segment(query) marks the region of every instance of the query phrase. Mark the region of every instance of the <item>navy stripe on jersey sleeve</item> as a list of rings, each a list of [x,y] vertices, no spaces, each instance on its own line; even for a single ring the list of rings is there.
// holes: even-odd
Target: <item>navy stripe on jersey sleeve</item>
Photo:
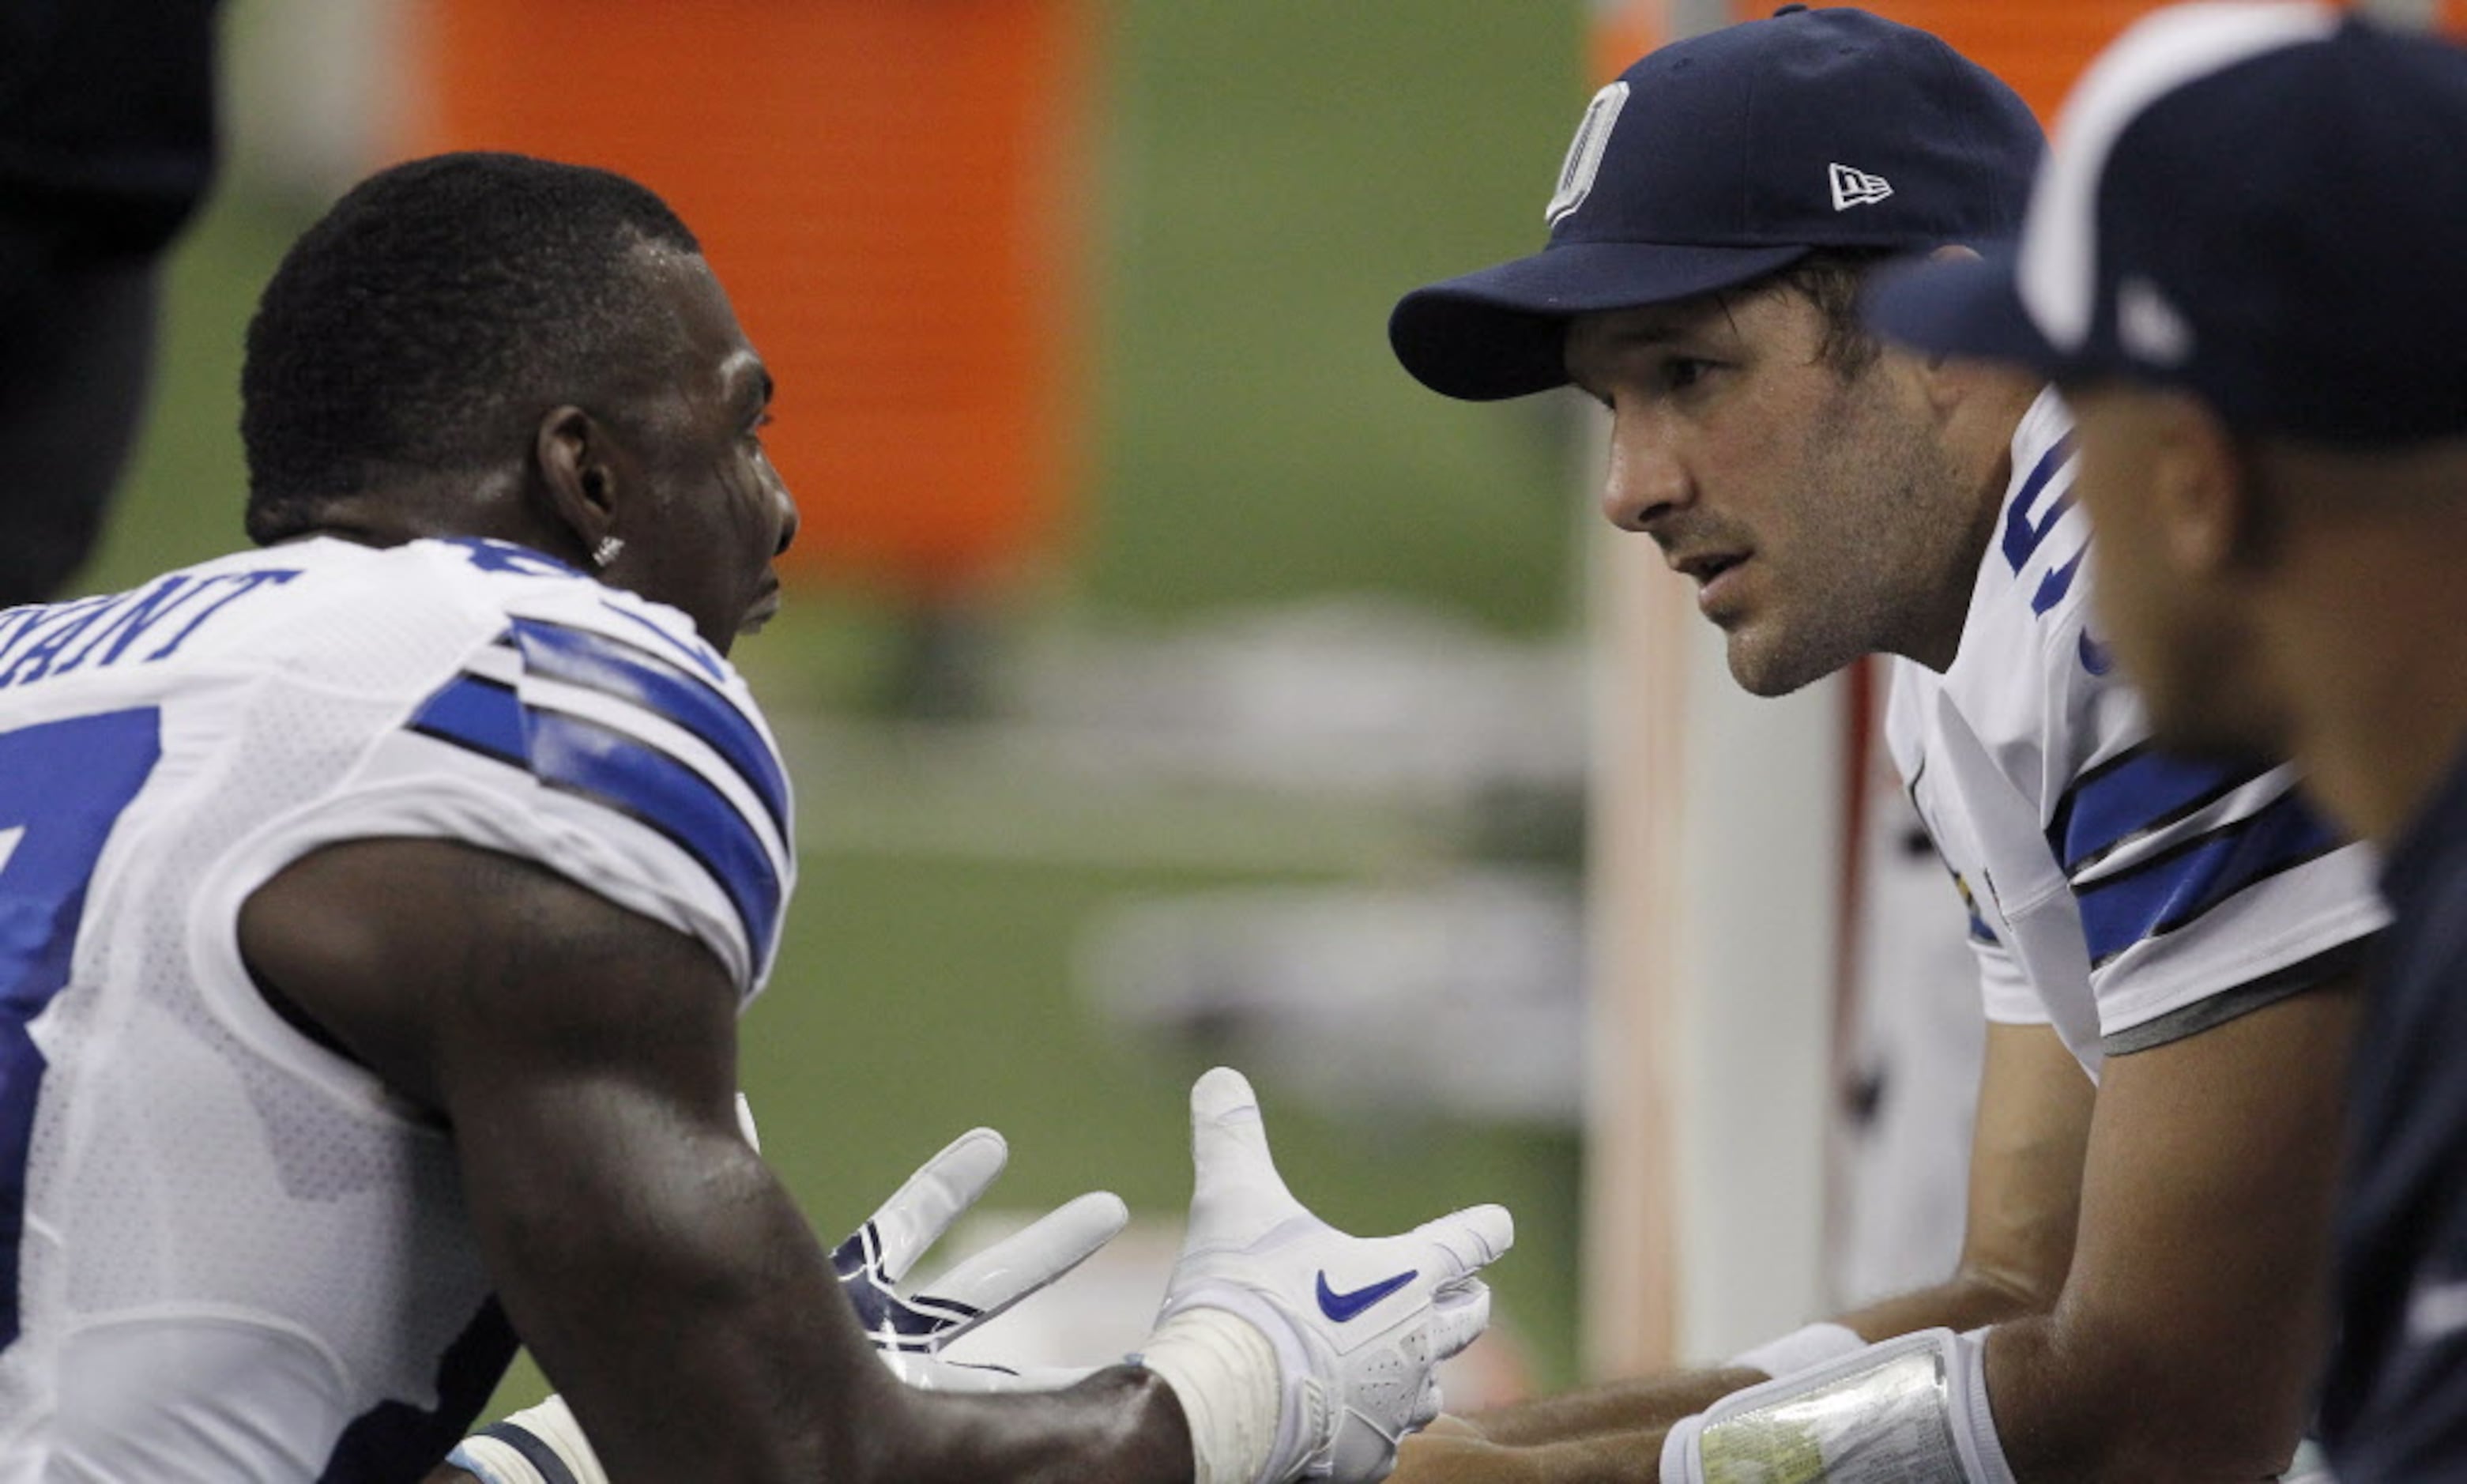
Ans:
[[[760,798],[783,839],[789,832],[787,785],[770,745],[742,711],[714,687],[652,652],[601,634],[531,618],[516,618],[511,635],[528,672],[593,690],[635,704],[694,733],[722,756]]]
[[[2161,854],[2128,871],[2080,889],[2077,895],[2093,966],[2102,966],[2138,942],[2183,927],[2230,897],[2267,878],[2322,856],[2343,844],[2291,791],[2258,812]]]
[[[2070,879],[2118,849],[2185,819],[2262,776],[2268,766],[2238,769],[2180,758],[2152,750],[2146,744],[2133,748],[2084,773],[2064,795],[2047,830],[2048,844]]]
[[[532,773],[543,784],[602,803],[662,834],[700,863],[721,887],[741,917],[756,964],[767,961],[783,894],[782,879],[755,825],[712,783],[690,766],[638,739],[586,719],[524,705],[515,691],[497,682],[466,674],[449,683],[425,702],[410,722],[412,730]]]
[[[529,753],[522,708],[514,690],[499,682],[465,674],[434,693],[410,719],[410,729],[507,763],[528,768]]]
[[[667,836],[703,864],[728,893],[748,927],[757,964],[768,960],[770,932],[781,906],[782,886],[765,846],[748,821],[705,778],[671,756],[621,732],[578,717],[535,709],[531,712],[533,772],[546,783],[603,801]]]

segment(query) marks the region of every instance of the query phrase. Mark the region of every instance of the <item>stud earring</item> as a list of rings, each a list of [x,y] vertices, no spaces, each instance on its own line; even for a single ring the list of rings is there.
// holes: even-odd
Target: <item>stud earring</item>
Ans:
[[[623,550],[624,542],[621,537],[610,535],[603,538],[592,551],[591,557],[596,567],[604,569],[610,565]]]

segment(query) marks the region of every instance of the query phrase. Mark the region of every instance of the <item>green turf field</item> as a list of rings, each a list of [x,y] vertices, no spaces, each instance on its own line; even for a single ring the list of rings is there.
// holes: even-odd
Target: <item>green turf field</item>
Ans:
[[[1464,408],[1425,393],[1393,366],[1383,342],[1387,307],[1406,286],[1534,245],[1558,156],[1578,110],[1581,7],[1475,0],[1254,0],[1241,6],[1121,0],[1108,7],[1101,193],[1097,470],[1085,548],[1020,625],[1180,624],[1244,606],[1356,589],[1416,597],[1506,632],[1548,633],[1568,621],[1575,522],[1560,413],[1546,407]],[[921,765],[843,798],[815,780],[839,776],[791,748],[807,838],[801,893],[771,994],[749,1014],[746,1077],[773,1156],[819,1224],[835,1236],[951,1135],[977,1121],[1003,1128],[1016,1150],[999,1200],[1047,1204],[1102,1181],[1143,1212],[1174,1213],[1188,1193],[1183,1098],[1198,1065],[1160,1065],[1112,1045],[1070,995],[1072,953],[1086,914],[1124,896],[1238,882],[1407,876],[1458,845],[1305,809],[1245,819],[1265,842],[1241,868],[1143,864],[1135,848],[1055,863],[953,848],[942,832],[903,839],[897,821],[937,813],[937,779]],[[177,259],[161,396],[124,506],[88,586],[103,589],[238,542],[241,482],[234,421],[239,336],[255,290],[310,205],[271,200],[241,163]],[[1519,1249],[1494,1275],[1547,1383],[1572,1376],[1577,1149],[1569,1135],[1437,1125],[1377,1131],[1333,1126],[1287,1105],[1266,1076],[1259,1084],[1283,1166],[1305,1202],[1354,1230],[1396,1227],[1477,1199],[1507,1201],[1520,1218]],[[741,654],[758,689],[780,713],[860,706],[894,620],[865,597],[803,594],[803,606]],[[967,805],[988,833],[1060,808],[1091,839],[1207,820],[1155,804],[1004,797],[998,785]],[[834,829],[848,809],[871,809],[869,830]],[[1332,853],[1324,837],[1351,829],[1360,847]],[[525,1372],[508,1394],[528,1399],[538,1383]]]

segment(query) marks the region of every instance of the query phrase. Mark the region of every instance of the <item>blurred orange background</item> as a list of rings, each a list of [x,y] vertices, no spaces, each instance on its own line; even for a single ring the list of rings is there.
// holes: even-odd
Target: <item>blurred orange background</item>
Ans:
[[[781,388],[766,443],[801,502],[805,534],[788,564],[806,573],[930,603],[1009,583],[1066,539],[1085,429],[1077,325],[1084,325],[1082,133],[1096,68],[1096,26],[1082,0],[704,0],[692,6],[609,6],[602,0],[501,0],[418,8],[425,106],[401,152],[506,146],[605,167],[645,181],[694,225]]]

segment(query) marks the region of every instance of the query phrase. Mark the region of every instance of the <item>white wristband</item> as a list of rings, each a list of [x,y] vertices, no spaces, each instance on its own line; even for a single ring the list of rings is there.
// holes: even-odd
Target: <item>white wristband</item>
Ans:
[[[1827,1321],[1809,1324],[1735,1356],[1727,1364],[1731,1367],[1756,1370],[1773,1379],[1782,1379],[1867,1347],[1867,1341],[1844,1325]]]
[[[1890,1479],[1901,1484],[2015,1484],[1997,1437],[1986,1393],[1983,1358],[1985,1329],[1959,1336],[1935,1328],[1880,1342],[1796,1375],[1736,1391],[1702,1414],[1684,1419],[1667,1433],[1659,1467],[1663,1484],[1708,1484],[1709,1480],[1753,1477],[1774,1484],[1852,1484]]]
[[[1165,1319],[1134,1360],[1158,1374],[1173,1391],[1185,1414],[1193,1448],[1193,1484],[1259,1484],[1277,1444],[1284,1383],[1274,1346],[1256,1326],[1226,1310],[1194,1306]]]
[[[445,1462],[475,1475],[486,1484],[610,1484],[607,1477],[575,1417],[560,1397],[553,1395],[540,1405],[516,1412],[461,1442]]]
[[[1996,1429],[1986,1383],[1985,1346],[1992,1327],[1984,1326],[1959,1335],[1956,1352],[1963,1369],[1967,1403],[1962,1415],[1970,1449],[1969,1466],[1983,1484],[2018,1484]]]

